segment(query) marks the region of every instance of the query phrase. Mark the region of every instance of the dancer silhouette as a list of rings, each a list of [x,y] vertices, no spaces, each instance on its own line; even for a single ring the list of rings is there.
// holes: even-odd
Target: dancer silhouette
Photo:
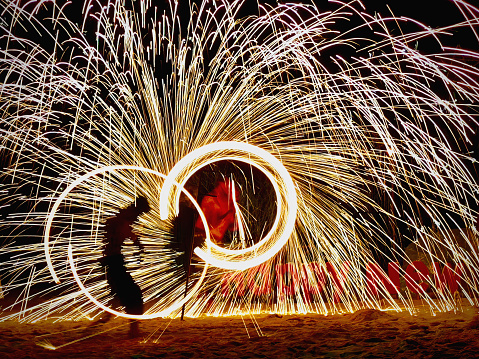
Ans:
[[[142,244],[139,240],[138,235],[134,233],[131,226],[138,218],[142,214],[149,211],[150,207],[146,198],[140,196],[131,204],[127,208],[121,209],[117,215],[106,220],[105,225],[105,234],[103,240],[103,257],[100,262],[105,268],[107,281],[109,285],[111,293],[116,301],[125,308],[125,313],[139,315],[143,314],[143,299],[141,289],[135,282],[126,268],[124,258],[121,251],[124,241],[129,237],[139,248],[142,254],[144,250]],[[139,324],[137,320],[130,321],[130,328],[129,337],[135,337],[139,336]]]

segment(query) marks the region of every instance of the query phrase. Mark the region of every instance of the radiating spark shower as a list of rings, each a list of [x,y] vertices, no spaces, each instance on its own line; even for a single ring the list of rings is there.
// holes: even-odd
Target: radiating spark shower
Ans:
[[[2,10],[0,28],[0,143],[4,168],[0,185],[0,208],[9,213],[1,222],[4,243],[0,251],[0,272],[3,294],[16,303],[3,309],[2,319],[15,318],[26,321],[93,318],[114,307],[100,262],[105,221],[140,195],[147,198],[152,210],[140,216],[134,228],[146,248],[141,262],[130,244],[122,248],[129,271],[142,290],[147,318],[176,314],[183,303],[188,316],[273,312],[345,312],[367,307],[414,310],[414,295],[434,312],[455,309],[457,295],[478,306],[479,261],[476,223],[479,191],[475,159],[471,156],[479,99],[478,9],[461,0],[451,1],[464,20],[439,28],[392,14],[369,13],[361,2],[330,1],[327,10],[310,3],[270,5],[243,0],[176,2],[90,0],[81,6],[67,2],[0,0]],[[205,219],[196,203],[214,182],[227,177],[242,194],[233,200],[240,229],[220,244],[195,236],[190,275],[186,273],[185,254],[172,234],[179,203],[186,200]],[[451,33],[469,33],[475,42],[473,49],[447,46]],[[175,188],[192,195],[185,200]]]

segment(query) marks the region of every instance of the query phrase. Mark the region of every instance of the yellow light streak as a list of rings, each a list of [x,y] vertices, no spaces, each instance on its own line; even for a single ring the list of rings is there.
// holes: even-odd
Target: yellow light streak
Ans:
[[[44,239],[45,255],[50,272],[57,283],[60,282],[53,267],[49,253],[49,241],[50,229],[56,212],[61,203],[75,187],[89,178],[97,175],[120,170],[132,170],[150,173],[165,179],[167,176],[154,170],[132,165],[117,165],[102,167],[85,174],[77,179],[61,193],[49,212],[48,219],[45,229]],[[122,312],[116,311],[104,305],[94,298],[85,287],[79,277],[74,262],[71,242],[68,247],[68,257],[72,273],[76,282],[83,294],[89,298],[96,306],[114,315],[132,319],[150,319],[167,316],[179,308],[193,297],[197,293],[205,277],[207,271],[208,265],[204,265],[203,270],[199,279],[189,293],[180,300],[172,304],[166,309],[157,312],[152,314],[135,315]],[[177,183],[173,181],[173,185],[177,186],[188,198],[197,210],[205,228],[206,238],[210,239],[210,234],[206,219],[199,205],[189,192]]]
[[[5,297],[20,290],[16,300],[21,313],[3,315],[0,320],[11,318],[32,322],[54,317],[65,321],[97,316],[98,308],[79,287],[69,268],[73,264],[79,278],[92,297],[105,306],[109,290],[97,263],[104,220],[141,192],[156,206],[134,225],[146,242],[146,264],[135,265],[132,246],[123,247],[126,262],[152,312],[177,305],[185,272],[180,249],[159,216],[176,214],[181,191],[172,181],[183,187],[200,170],[222,167],[220,161],[240,162],[255,168],[234,181],[241,194],[233,203],[239,216],[239,240],[251,246],[233,243],[225,248],[209,240],[195,249],[194,261],[200,257],[208,264],[207,276],[194,271],[192,280],[203,278],[194,298],[186,302],[186,316],[268,312],[285,313],[333,313],[386,305],[415,313],[415,302],[402,287],[396,301],[380,283],[374,292],[364,283],[367,266],[398,262],[398,275],[404,279],[419,256],[430,272],[422,282],[429,290],[417,296],[434,311],[455,310],[457,295],[436,282],[434,268],[462,268],[458,292],[472,304],[479,305],[478,203],[477,156],[472,152],[479,99],[479,51],[475,48],[455,48],[440,42],[452,32],[478,34],[479,9],[461,0],[452,0],[463,19],[434,29],[414,19],[368,12],[359,2],[330,1],[331,11],[326,12],[311,3],[258,6],[258,13],[239,19],[244,0],[203,2],[191,10],[192,18],[181,18],[177,2],[132,4],[125,0],[75,10],[76,1],[59,8],[56,2],[0,0],[0,13],[10,26],[0,26],[5,45],[0,48],[0,149],[10,161],[0,175],[0,209],[10,214],[0,222],[9,244],[0,249],[0,272],[8,275],[0,280]],[[100,179],[91,174],[103,167],[126,164],[168,175],[168,186],[161,188],[157,174],[130,169]],[[253,172],[272,184],[267,196],[257,192]],[[85,24],[77,25],[67,14],[80,12]],[[52,283],[56,283],[38,294],[35,283]],[[70,246],[74,260],[66,264]],[[423,43],[435,43],[437,47],[425,48]],[[38,34],[49,41],[37,43]]]
[[[226,141],[209,144],[201,147],[184,156],[169,172],[162,187],[160,195],[160,215],[163,219],[168,217],[170,198],[176,198],[177,209],[179,204],[179,194],[172,191],[174,182],[185,183],[189,177],[200,168],[205,166],[203,159],[208,157],[211,153],[229,151],[242,152],[243,156],[219,156],[216,160],[233,159],[254,165],[262,171],[272,183],[276,193],[277,211],[286,219],[280,222],[277,216],[272,228],[267,236],[263,238],[255,244],[249,247],[241,249],[228,249],[220,246],[207,239],[206,242],[212,249],[210,253],[199,247],[194,248],[194,253],[211,265],[221,268],[233,270],[243,270],[257,266],[271,258],[282,249],[290,237],[294,229],[296,219],[297,207],[296,188],[290,175],[281,162],[268,152],[256,146],[246,143],[231,141]],[[278,174],[278,180],[262,167],[256,165],[256,161],[250,159],[252,156],[263,161]]]

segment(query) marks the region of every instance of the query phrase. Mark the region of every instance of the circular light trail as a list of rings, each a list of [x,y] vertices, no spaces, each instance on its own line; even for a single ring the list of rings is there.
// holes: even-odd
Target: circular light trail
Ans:
[[[236,155],[219,156],[210,162],[228,159],[238,160],[255,166],[263,172],[270,180],[276,192],[278,213],[282,212],[286,220],[282,221],[277,217],[271,230],[268,235],[253,246],[239,250],[226,249],[206,240],[212,250],[208,252],[198,246],[194,250],[195,254],[211,265],[224,269],[243,270],[257,266],[266,261],[279,252],[287,242],[294,229],[297,210],[297,199],[295,185],[290,175],[281,162],[268,152],[256,146],[245,143],[233,141],[223,141],[209,144],[198,148],[182,158],[170,171],[162,187],[160,195],[160,216],[163,220],[168,217],[168,206],[171,198],[174,198],[177,207],[179,202],[179,193],[170,197],[175,181],[184,184],[189,177],[200,168],[206,165],[202,159],[215,152],[227,151],[237,151],[245,153],[248,157],[243,157]],[[251,160],[250,156],[255,156],[263,161],[277,173],[281,186],[280,190],[276,179],[263,167]]]
[[[166,179],[167,176],[157,171],[139,166],[129,165],[115,165],[113,166],[105,166],[89,172],[80,177],[70,184],[61,194],[55,202],[49,213],[44,235],[44,245],[45,255],[50,272],[56,283],[61,283],[52,265],[49,250],[49,239],[51,228],[55,214],[61,203],[76,186],[88,179],[99,174],[121,170],[133,170],[146,172]],[[101,303],[91,295],[81,281],[79,277],[74,262],[71,242],[68,247],[68,257],[73,276],[81,291],[84,294],[98,307],[115,315],[131,319],[150,319],[167,316],[179,308],[196,294],[200,287],[205,277],[208,266],[206,262],[200,277],[189,293],[180,300],[170,305],[168,308],[152,314],[134,315],[113,310]],[[177,183],[173,182],[188,198],[197,210],[205,228],[206,238],[210,240],[210,234],[206,219],[199,205],[189,192]]]
[[[450,0],[451,17],[433,26],[411,18],[369,11],[358,1],[337,0],[325,11],[311,2],[261,7],[261,11],[242,11],[246,1],[205,1],[185,12],[177,12],[177,1],[154,3],[118,0],[83,8],[80,1],[58,6],[57,2],[2,0],[2,17],[9,23],[7,43],[0,50],[0,69],[3,74],[0,122],[0,150],[5,158],[0,184],[0,206],[6,214],[0,222],[8,237],[0,250],[0,271],[12,279],[2,282],[3,293],[15,296],[21,312],[0,316],[30,322],[51,318],[76,320],[97,315],[98,307],[79,289],[66,261],[70,243],[71,257],[82,283],[94,297],[109,307],[106,281],[87,272],[102,253],[94,240],[99,222],[115,207],[115,199],[133,197],[132,182],[157,203],[164,180],[150,173],[125,171],[86,179],[68,194],[61,192],[85,173],[106,165],[132,164],[156,170],[181,184],[208,160],[231,159],[259,166],[268,173],[268,201],[279,200],[275,210],[256,197],[254,178],[245,172],[246,190],[235,209],[244,219],[268,218],[268,223],[238,220],[245,230],[231,246],[206,240],[195,252],[208,263],[208,273],[185,315],[223,315],[259,309],[281,313],[354,311],[366,307],[381,308],[385,303],[363,282],[369,267],[392,260],[404,263],[398,270],[402,279],[418,257],[424,252],[439,274],[450,273],[445,264],[452,261],[451,273],[461,279],[459,291],[471,304],[479,305],[479,258],[477,254],[476,227],[479,187],[473,150],[479,99],[477,33],[479,26],[479,8],[468,0]],[[169,250],[136,273],[146,301],[158,301],[148,314],[180,299],[180,266]],[[433,266],[427,291],[418,295],[433,310],[457,310],[456,294],[437,283]],[[248,143],[267,150],[281,162],[293,179],[297,202],[289,203],[284,177],[253,147],[238,142]],[[167,237],[157,236],[150,229],[162,231],[159,207],[140,219],[161,249],[171,244]],[[406,292],[394,297],[381,285],[384,301],[398,310],[416,311]],[[285,289],[278,279],[278,264],[297,272],[297,284]],[[180,193],[171,183],[163,192],[167,211],[174,212]],[[244,294],[248,280],[272,296],[268,303],[254,293]],[[447,35],[452,31],[474,41],[457,48]],[[284,223],[294,217],[291,209],[297,210],[295,228],[285,243]],[[281,247],[281,251],[257,267],[235,274],[225,269],[245,269],[266,259]],[[33,285],[53,284],[52,278],[58,283],[40,292],[30,290]],[[200,148],[209,151],[195,160],[190,152]],[[38,35],[49,40],[49,46],[35,46]],[[328,272],[328,262],[338,272],[340,284]],[[313,262],[306,282],[300,273]],[[243,277],[245,286],[227,284]],[[35,270],[47,262],[49,270]]]

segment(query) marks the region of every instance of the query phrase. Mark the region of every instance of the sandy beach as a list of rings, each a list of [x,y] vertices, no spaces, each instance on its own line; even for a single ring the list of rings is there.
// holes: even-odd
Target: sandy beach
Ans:
[[[184,322],[179,319],[160,319],[141,322],[141,337],[137,339],[128,339],[128,321],[121,318],[112,319],[107,323],[91,327],[91,321],[57,322],[51,320],[30,324],[8,321],[0,323],[0,352],[3,358],[301,358],[333,358],[337,357],[364,358],[472,358],[479,357],[479,320],[477,307],[465,307],[459,312],[440,313],[433,315],[424,308],[413,315],[407,312],[382,311],[365,309],[352,313],[323,316],[318,314],[292,315],[264,314],[251,316],[185,318]]]

